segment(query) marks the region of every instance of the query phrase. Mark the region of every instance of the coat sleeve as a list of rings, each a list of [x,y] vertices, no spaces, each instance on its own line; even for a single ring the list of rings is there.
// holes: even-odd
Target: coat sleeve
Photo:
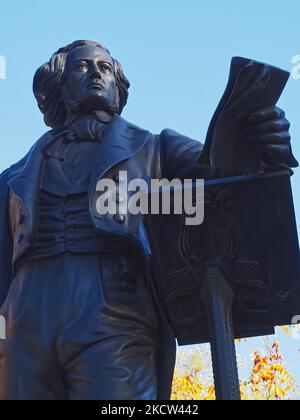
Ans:
[[[12,264],[13,244],[11,232],[10,228],[9,215],[9,188],[7,184],[9,170],[5,170],[0,176],[0,195],[1,199],[0,208],[0,305],[1,307],[5,299],[12,280]]]
[[[170,129],[164,129],[160,135],[160,151],[161,173],[162,177],[171,180],[176,178],[183,179],[210,179],[221,178],[230,176],[234,176],[234,172],[224,168],[217,168],[201,163],[202,159],[200,159],[203,149],[203,145],[201,142],[191,139],[176,132]]]
[[[201,170],[198,160],[202,152],[203,146],[200,142],[191,139],[169,129],[164,129],[160,136],[161,166],[162,177],[169,179],[180,178],[178,179],[201,177]]]

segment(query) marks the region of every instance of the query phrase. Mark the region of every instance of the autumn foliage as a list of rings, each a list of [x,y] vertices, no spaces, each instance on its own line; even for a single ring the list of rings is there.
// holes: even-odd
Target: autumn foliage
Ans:
[[[240,380],[241,395],[243,400],[288,400],[299,399],[300,395],[295,380],[287,369],[276,338],[272,341],[268,338],[263,338],[263,350],[257,350],[249,357],[249,377],[245,380]],[[174,400],[215,400],[215,394],[211,364],[209,346],[198,346],[182,350],[179,350],[178,354],[171,399]],[[287,329],[285,331],[288,335],[291,331]]]

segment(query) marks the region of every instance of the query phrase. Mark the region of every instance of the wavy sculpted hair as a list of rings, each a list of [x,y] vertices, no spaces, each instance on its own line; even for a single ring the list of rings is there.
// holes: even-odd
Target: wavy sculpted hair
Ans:
[[[79,40],[60,49],[52,55],[50,61],[42,65],[37,71],[34,77],[33,84],[33,89],[34,95],[38,103],[39,108],[44,115],[44,120],[47,125],[54,129],[59,128],[63,126],[67,116],[67,112],[62,95],[63,82],[66,63],[68,54],[74,49],[80,46],[89,45],[103,49],[110,54],[109,50],[100,44],[92,41]],[[112,106],[112,111],[120,115],[127,102],[128,96],[128,91],[130,84],[123,72],[121,64],[116,59],[112,58],[116,83],[116,88],[115,97]]]

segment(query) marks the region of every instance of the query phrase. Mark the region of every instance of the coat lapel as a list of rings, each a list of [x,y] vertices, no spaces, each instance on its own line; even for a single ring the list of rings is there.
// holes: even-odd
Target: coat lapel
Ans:
[[[89,194],[92,193],[98,180],[110,169],[122,161],[126,160],[138,153],[149,138],[150,133],[129,123],[119,116],[115,116],[105,131],[102,138],[101,146],[97,155],[92,173],[89,190]]]
[[[41,175],[43,163],[43,152],[47,146],[49,146],[61,133],[57,134],[57,130],[53,131],[49,131],[38,140],[31,149],[23,166],[19,170],[13,165],[10,169],[10,179],[8,180],[8,184],[11,190],[22,202],[27,213],[28,227],[29,235],[32,233],[33,227],[36,220],[37,204],[41,180]]]
[[[98,180],[111,168],[120,162],[130,158],[138,152],[147,141],[150,135],[148,131],[139,128],[129,123],[119,116],[115,116],[104,132],[92,172],[91,180],[88,192],[92,192]],[[8,184],[10,188],[23,203],[27,214],[29,235],[31,235],[37,216],[37,208],[43,164],[44,150],[56,139],[63,134],[62,130],[54,130],[48,132],[37,141],[30,151],[21,169],[11,167],[11,175]]]

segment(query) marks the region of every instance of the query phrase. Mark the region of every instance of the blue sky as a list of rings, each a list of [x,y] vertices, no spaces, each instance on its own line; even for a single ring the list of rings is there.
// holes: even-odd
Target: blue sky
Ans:
[[[7,65],[6,80],[0,80],[0,172],[26,154],[32,143],[46,130],[31,91],[32,78],[37,67],[49,59],[50,55],[60,47],[76,39],[92,39],[104,44],[121,63],[132,85],[128,105],[123,115],[126,119],[153,132],[159,132],[167,126],[203,142],[208,124],[226,84],[231,57],[238,55],[269,63],[290,70],[292,57],[300,54],[299,27],[300,3],[296,0],[289,0],[284,3],[276,0],[243,2],[236,0],[202,2],[198,0],[151,0],[116,0],[112,2],[91,0],[87,2],[55,0],[44,2],[36,0],[11,0],[0,4],[0,54],[5,57]],[[300,80],[290,80],[279,104],[284,109],[292,124],[293,150],[300,160]],[[289,361],[297,354],[300,344],[281,337],[282,345]],[[300,168],[293,177],[296,214],[300,218]],[[299,370],[295,364],[293,368],[300,386]],[[249,346],[256,344],[250,340]]]

